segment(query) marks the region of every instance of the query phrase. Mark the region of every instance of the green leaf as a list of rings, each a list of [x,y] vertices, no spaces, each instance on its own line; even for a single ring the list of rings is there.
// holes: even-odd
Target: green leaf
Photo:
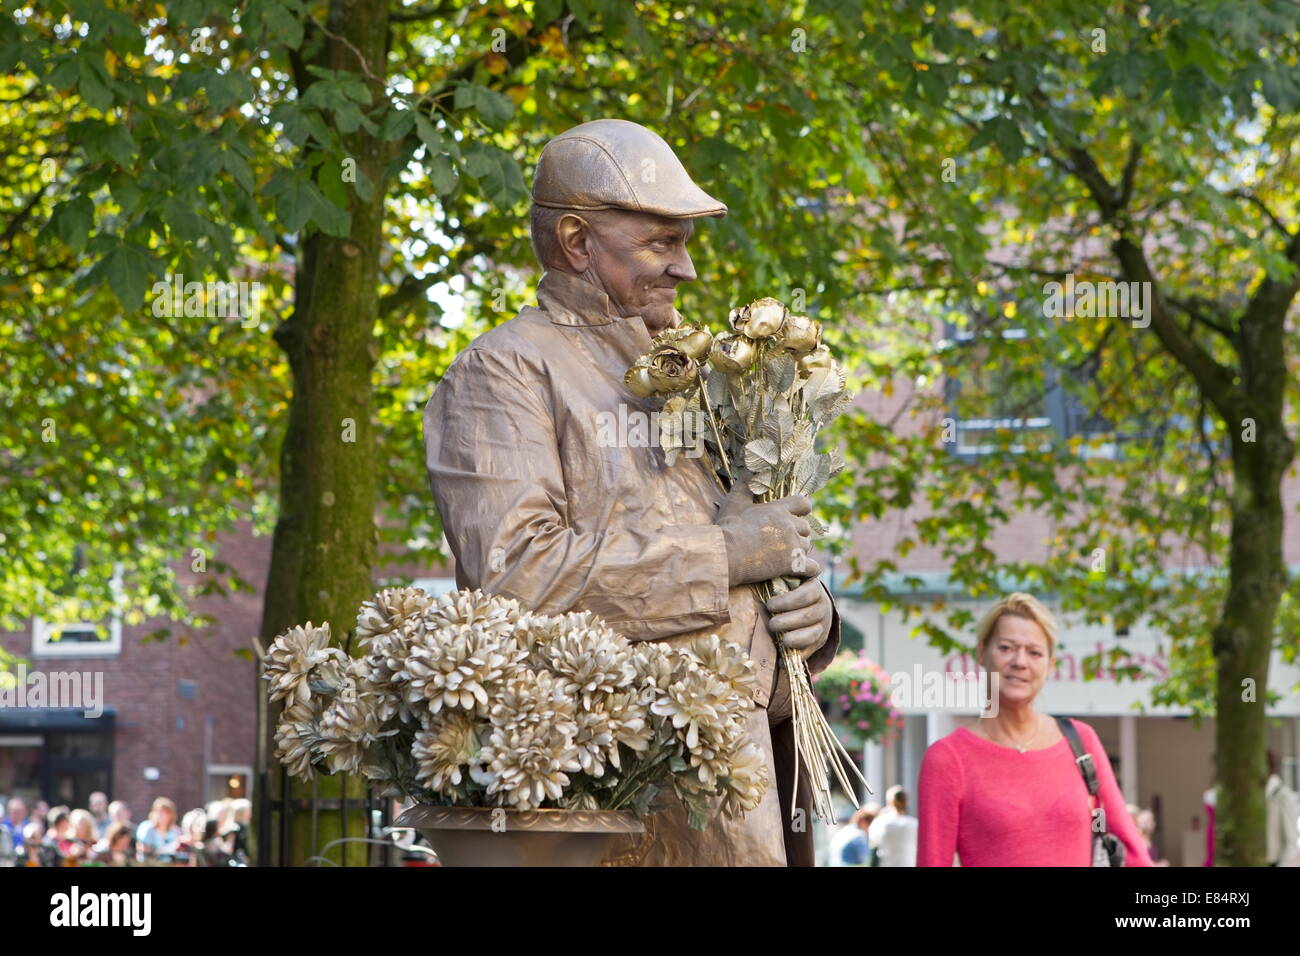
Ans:
[[[82,69],[78,87],[81,96],[88,106],[96,110],[105,111],[111,107],[114,98],[111,92],[90,69]]]
[[[145,291],[149,284],[149,260],[141,251],[131,246],[119,244],[104,261],[103,270],[111,289],[123,307],[128,312],[138,310],[143,303]]]
[[[386,112],[379,130],[379,138],[385,141],[397,141],[408,135],[415,122],[415,114],[413,110],[407,109],[398,109],[390,107]]]
[[[509,98],[500,93],[476,84],[464,83],[457,87],[454,99],[454,108],[458,111],[468,109],[474,109],[484,124],[492,129],[503,129],[509,121],[514,111],[514,104]]]
[[[1005,159],[1010,162],[1018,160],[1022,155],[1024,148],[1024,140],[1018,125],[1013,120],[1003,117],[998,117],[993,120],[995,124],[994,137],[997,147]]]
[[[52,233],[66,244],[72,252],[79,253],[83,250],[93,224],[94,214],[94,207],[91,201],[82,195],[55,206],[47,227]]]
[[[496,147],[475,142],[465,148],[465,170],[479,183],[488,199],[500,208],[507,208],[528,195],[520,170],[511,155]]]
[[[324,208],[330,205],[314,183],[304,177],[291,175],[278,196],[276,204],[276,215],[285,229],[291,232],[298,232]]]
[[[264,20],[268,29],[268,38],[275,44],[296,50],[301,46],[303,38],[303,25],[291,11],[279,3],[270,3],[264,12]]]
[[[458,183],[458,179],[451,161],[443,154],[426,155],[425,163],[433,187],[439,195],[447,195],[454,191]]]
[[[224,168],[244,191],[251,194],[255,191],[255,181],[250,165],[237,151],[228,148],[222,151],[222,164]]]

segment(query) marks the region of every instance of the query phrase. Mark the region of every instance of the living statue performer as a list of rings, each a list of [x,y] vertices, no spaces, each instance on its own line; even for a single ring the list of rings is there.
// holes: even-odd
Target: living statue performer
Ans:
[[[582,124],[550,140],[541,154],[532,190],[531,232],[543,273],[535,306],[474,340],[449,368],[423,413],[428,475],[456,566],[457,585],[508,596],[541,613],[590,610],[632,641],[653,640],[682,645],[713,633],[748,650],[759,687],[748,728],[768,758],[769,788],[761,805],[741,818],[716,817],[703,832],[688,828],[684,807],[668,792],[669,808],[646,819],[646,834],[627,838],[605,861],[618,865],[813,865],[811,800],[804,782],[792,815],[795,748],[786,671],[779,667],[775,634],[803,653],[813,674],[825,668],[839,647],[839,617],[810,552],[809,500],[800,496],[756,504],[743,486],[726,496],[703,455],[682,455],[669,467],[650,427],[610,429],[609,422],[648,422],[653,406],[624,387],[624,373],[650,346],[652,336],[682,321],[674,306],[676,286],[697,279],[687,247],[696,218],[725,216],[727,208],[696,185],[665,140],[637,123],[607,119]],[[749,584],[787,575],[806,578],[802,585],[762,605]]]

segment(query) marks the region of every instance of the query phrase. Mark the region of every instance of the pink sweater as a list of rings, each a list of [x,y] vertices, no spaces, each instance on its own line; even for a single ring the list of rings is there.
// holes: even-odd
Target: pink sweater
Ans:
[[[962,866],[1091,866],[1091,802],[1066,738],[1049,747],[1022,753],[981,738],[963,727],[930,745],[922,762],[918,789],[918,866],[952,866],[955,851]],[[1096,800],[1104,808],[1106,825],[1127,846],[1126,866],[1153,866],[1145,844],[1129,814],[1100,740],[1088,724],[1074,720],[1084,747],[1091,753],[1100,785]]]

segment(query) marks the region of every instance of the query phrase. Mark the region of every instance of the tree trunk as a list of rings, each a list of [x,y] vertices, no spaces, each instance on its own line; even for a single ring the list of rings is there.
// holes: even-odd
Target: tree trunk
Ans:
[[[1294,455],[1294,444],[1285,431],[1283,408],[1286,380],[1285,317],[1296,288],[1265,281],[1242,318],[1236,346],[1242,363],[1236,413],[1226,422],[1232,439],[1234,476],[1232,492],[1228,595],[1212,637],[1217,670],[1215,865],[1262,866],[1265,862],[1266,705],[1270,658],[1275,636],[1275,619],[1287,577],[1282,544],[1284,521],[1281,481]],[[1253,420],[1253,434],[1247,430],[1245,419]]]
[[[1278,485],[1254,488],[1237,468],[1232,517],[1229,590],[1219,622],[1212,633],[1217,672],[1215,861],[1218,866],[1262,866],[1265,861],[1265,809],[1264,800],[1267,685],[1276,614],[1286,578],[1280,543],[1284,517]]]
[[[361,129],[342,138],[349,155],[376,186],[369,202],[351,190],[351,229],[343,239],[316,232],[302,241],[295,279],[295,307],[274,335],[289,359],[294,386],[281,453],[279,516],[275,528],[260,631],[264,643],[295,624],[329,622],[337,645],[347,647],[359,605],[371,595],[377,536],[374,521],[377,484],[376,452],[371,413],[378,270],[383,214],[383,174],[390,148]],[[317,62],[330,69],[355,71],[366,80],[377,103],[383,95],[382,85],[365,73],[382,76],[387,50],[388,0],[334,0],[328,16],[329,37]],[[263,861],[287,865],[300,864],[341,833],[344,825],[338,810],[318,812],[314,847],[310,811],[295,810],[287,860],[278,858],[280,819],[269,819],[270,833],[258,835]],[[280,773],[271,742],[278,706],[261,730],[271,795],[278,796]],[[327,800],[343,796],[341,779],[321,777],[315,796]],[[354,809],[347,819],[350,836],[364,836],[363,814]],[[336,848],[329,858],[364,864],[365,848],[359,845],[344,857]],[[311,786],[293,782],[287,797],[292,800],[312,800]],[[348,797],[364,794],[361,780],[348,780]]]

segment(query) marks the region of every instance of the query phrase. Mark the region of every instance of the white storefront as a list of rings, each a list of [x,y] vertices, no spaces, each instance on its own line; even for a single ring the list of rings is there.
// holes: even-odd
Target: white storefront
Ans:
[[[1046,713],[1079,717],[1094,726],[1106,748],[1127,801],[1145,808],[1159,807],[1158,843],[1174,865],[1199,865],[1203,858],[1205,815],[1202,796],[1212,783],[1214,720],[1194,722],[1185,708],[1150,706],[1150,690],[1169,674],[1169,639],[1140,625],[1121,637],[1112,630],[1063,617],[1055,671],[1035,704]],[[861,633],[867,654],[890,674],[905,673],[913,681],[917,675],[969,673],[974,669],[972,660],[964,654],[946,654],[930,645],[924,634],[912,638],[919,619],[904,620],[898,610],[884,611],[880,605],[836,596],[843,619]],[[918,705],[899,707],[907,719],[901,737],[889,746],[869,746],[865,756],[868,779],[880,800],[887,785],[901,784],[915,800],[917,775],[927,745],[955,729],[959,717],[974,716],[978,710],[968,707],[938,708]],[[1296,759],[1300,746],[1300,668],[1284,664],[1275,652],[1270,668],[1269,689],[1281,696],[1278,704],[1269,706],[1269,745],[1281,759],[1283,779],[1296,786]],[[1127,666],[1139,668],[1141,676],[1116,675],[1107,665],[1115,648],[1127,652]],[[1099,656],[1104,666],[1096,677],[1085,679],[1084,658]],[[978,618],[989,602],[965,604]],[[1262,687],[1257,694],[1262,706],[1266,696]]]

